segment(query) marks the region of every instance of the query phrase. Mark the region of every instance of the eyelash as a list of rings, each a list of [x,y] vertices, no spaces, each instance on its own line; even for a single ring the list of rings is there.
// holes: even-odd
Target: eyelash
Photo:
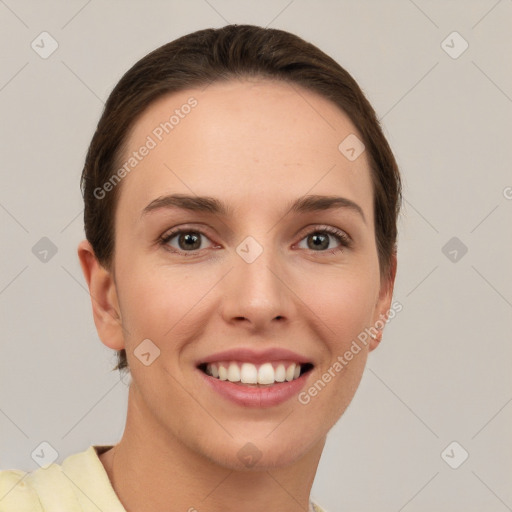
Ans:
[[[304,235],[301,241],[311,235],[319,233],[332,235],[339,241],[340,246],[333,249],[327,249],[323,251],[310,251],[316,253],[326,253],[335,254],[342,251],[346,248],[352,248],[352,241],[348,235],[342,231],[336,228],[326,226],[321,228],[315,228]],[[199,234],[209,238],[203,231],[191,228],[181,228],[165,233],[158,239],[159,245],[164,246],[165,249],[175,254],[182,255],[187,257],[196,256],[201,249],[197,249],[192,251],[184,251],[175,249],[168,246],[169,241],[177,235],[184,233],[190,233]]]

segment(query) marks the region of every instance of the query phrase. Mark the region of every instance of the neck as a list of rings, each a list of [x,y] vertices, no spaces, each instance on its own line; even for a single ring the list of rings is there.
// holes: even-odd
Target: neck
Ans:
[[[242,471],[231,469],[228,464],[223,465],[186,446],[159,423],[148,418],[148,411],[135,396],[131,385],[126,426],[121,441],[112,449],[100,456],[115,491],[127,512],[138,512],[142,510],[151,510],[155,512],[183,511],[192,512],[219,512],[242,509],[246,512],[267,512],[274,509],[283,512],[308,511],[310,492],[325,441],[325,437],[300,459],[286,466]]]

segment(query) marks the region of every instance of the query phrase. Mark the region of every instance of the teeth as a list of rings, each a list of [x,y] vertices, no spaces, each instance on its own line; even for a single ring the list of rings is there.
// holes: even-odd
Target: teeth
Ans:
[[[291,381],[299,378],[301,370],[301,365],[294,363],[279,363],[275,366],[270,362],[264,363],[258,367],[254,364],[245,362],[240,364],[236,362],[207,363],[206,374],[224,381],[228,380],[234,383],[240,382],[244,384],[250,384],[271,385],[277,382]]]
[[[227,373],[227,369],[223,366],[219,366],[218,373],[219,374],[218,378],[223,381],[228,380]],[[213,371],[212,374],[213,376]]]
[[[258,371],[254,365],[247,363],[243,363],[241,367],[241,377],[240,379],[242,383],[255,384],[258,382]]]
[[[275,381],[274,375],[274,371],[273,367],[271,363],[266,363],[259,367],[258,374],[258,384],[273,384]]]
[[[294,377],[296,364],[292,363],[287,369],[286,372],[285,377],[287,381],[292,381]]]
[[[275,372],[275,377],[274,377],[276,382],[284,382],[286,377],[286,370],[284,365],[283,364],[279,364],[276,369]]]
[[[232,382],[239,382],[241,378],[240,369],[239,367],[235,362],[231,362],[228,368],[227,375],[229,381]]]

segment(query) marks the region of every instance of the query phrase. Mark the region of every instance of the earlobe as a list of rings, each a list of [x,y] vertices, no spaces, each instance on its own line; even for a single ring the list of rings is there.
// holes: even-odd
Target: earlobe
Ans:
[[[87,240],[83,240],[78,246],[77,250],[79,259],[83,274],[88,286],[91,299],[94,320],[98,334],[102,342],[108,347],[115,350],[120,350],[125,347],[121,318],[117,293],[116,284],[111,273],[98,262],[91,244]]]

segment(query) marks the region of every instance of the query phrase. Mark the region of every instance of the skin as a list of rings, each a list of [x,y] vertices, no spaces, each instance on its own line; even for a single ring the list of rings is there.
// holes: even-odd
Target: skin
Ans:
[[[294,397],[281,405],[264,409],[248,409],[227,401],[205,386],[193,363],[215,352],[240,346],[251,348],[285,347],[307,356],[316,365],[308,377],[307,389],[349,349],[353,340],[390,310],[396,267],[395,255],[390,278],[381,278],[374,231],[372,186],[366,152],[351,163],[337,148],[346,135],[358,132],[348,117],[333,104],[315,93],[279,82],[255,79],[212,85],[169,95],[153,103],[136,123],[130,135],[126,157],[141,146],[153,129],[193,95],[199,103],[121,182],[121,193],[116,214],[116,249],[112,273],[99,265],[86,239],[78,247],[78,256],[91,293],[94,319],[100,340],[115,351],[125,347],[133,380],[129,390],[127,424],[120,443],[100,457],[119,498],[128,511],[151,510],[155,511],[186,510],[217,512],[242,508],[247,512],[306,510],[311,488],[327,434],[349,405],[359,384],[369,352],[379,344],[373,340],[305,406]],[[176,209],[158,210],[140,218],[145,205],[168,192],[212,196],[227,202],[236,214],[228,217]],[[293,200],[308,194],[338,195],[351,199],[362,208],[366,220],[350,209],[291,214],[284,208]],[[191,258],[172,252],[154,241],[177,225],[204,232],[200,247]],[[320,249],[311,249],[307,242],[326,225],[338,228],[350,236],[354,245],[345,249],[332,235]],[[150,366],[143,365],[133,353],[143,339],[150,339],[162,351]],[[236,247],[248,236],[254,237],[264,250],[250,265],[237,254]],[[236,454],[249,441],[262,453],[257,464],[248,469]],[[176,237],[167,244],[177,251],[191,251]]]

